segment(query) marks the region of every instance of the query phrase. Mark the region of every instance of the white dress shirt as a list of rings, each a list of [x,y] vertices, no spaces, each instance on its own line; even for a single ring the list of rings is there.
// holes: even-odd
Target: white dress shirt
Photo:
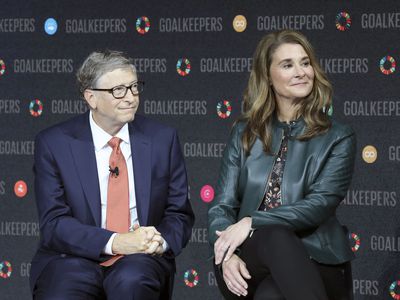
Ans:
[[[109,174],[109,160],[112,150],[112,148],[108,145],[108,141],[113,137],[97,125],[93,119],[92,112],[89,115],[91,129],[94,145],[96,158],[101,201],[101,227],[106,228],[107,195]],[[129,196],[130,222],[130,229],[133,229],[135,225],[140,225],[137,214],[135,191],[133,166],[129,132],[128,128],[128,124],[125,124],[115,136],[121,139],[120,148],[126,161],[128,174],[129,188]],[[105,248],[103,253],[112,255],[112,243],[116,234],[112,235]]]
[[[101,227],[106,228],[107,197],[109,173],[109,160],[112,150],[111,146],[108,145],[108,141],[113,137],[96,124],[93,118],[92,112],[90,111],[89,116],[90,126],[93,139],[96,159],[101,201]],[[140,226],[137,213],[136,202],[133,164],[132,162],[131,143],[128,126],[126,123],[115,136],[121,139],[120,148],[126,161],[127,167],[129,187],[129,198],[130,220],[130,230],[132,231],[135,226]],[[104,253],[110,255],[115,255],[112,251],[112,244],[116,234],[115,232],[110,238],[103,250]],[[167,243],[164,238],[162,245],[164,252],[169,248]]]

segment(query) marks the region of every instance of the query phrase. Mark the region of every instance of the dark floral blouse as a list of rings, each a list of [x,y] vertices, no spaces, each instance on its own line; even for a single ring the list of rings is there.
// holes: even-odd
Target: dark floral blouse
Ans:
[[[284,133],[282,137],[281,145],[278,153],[267,184],[266,190],[263,201],[260,206],[259,210],[266,211],[273,208],[280,206],[282,204],[281,193],[281,186],[288,148],[288,141],[289,137],[288,133],[290,124],[287,129],[285,127]]]

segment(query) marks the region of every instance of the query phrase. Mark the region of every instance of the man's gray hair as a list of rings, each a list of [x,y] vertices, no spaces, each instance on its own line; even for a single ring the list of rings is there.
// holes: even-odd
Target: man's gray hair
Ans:
[[[132,59],[126,56],[123,52],[109,50],[100,51],[92,52],[85,60],[82,65],[79,69],[76,74],[77,82],[80,95],[83,97],[85,89],[96,88],[97,81],[100,77],[106,73],[113,71],[117,69],[124,69],[131,68],[136,74],[136,69],[132,63]]]

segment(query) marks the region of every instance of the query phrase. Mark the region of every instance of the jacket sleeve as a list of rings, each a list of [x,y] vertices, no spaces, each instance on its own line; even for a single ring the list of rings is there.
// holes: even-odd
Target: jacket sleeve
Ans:
[[[194,216],[188,197],[188,191],[187,176],[184,161],[176,131],[174,131],[171,141],[169,156],[169,183],[166,208],[165,206],[163,217],[160,224],[155,227],[159,230],[163,238],[167,241],[168,245],[172,251],[173,256],[177,256],[185,246],[190,238],[192,229],[194,222]]]
[[[210,244],[213,245],[217,239],[216,230],[225,230],[228,226],[237,222],[239,209],[240,209],[240,202],[238,198],[238,182],[241,166],[242,149],[241,144],[240,124],[237,124],[232,130],[229,141],[224,151],[219,174],[218,182],[217,182],[215,199],[211,203],[208,212],[208,231]]]
[[[283,225],[288,227],[295,231],[300,231],[314,228],[320,225],[334,215],[337,207],[343,199],[351,181],[354,166],[356,142],[354,133],[351,131],[349,134],[337,137],[330,152],[326,157],[325,162],[319,162],[322,166],[318,171],[314,181],[308,188],[308,192],[303,199],[293,199],[292,204],[284,205],[270,210],[266,212],[259,211],[255,211],[251,214],[252,220],[252,228],[257,228],[264,225]]]
[[[41,243],[45,248],[62,253],[79,256],[94,260],[101,260],[103,248],[113,233],[101,228],[82,223],[76,218],[74,218],[71,208],[68,204],[62,176],[57,162],[48,145],[50,141],[46,139],[46,135],[39,134],[36,138],[35,145],[34,165],[35,181],[35,194],[38,211],[41,235]]]

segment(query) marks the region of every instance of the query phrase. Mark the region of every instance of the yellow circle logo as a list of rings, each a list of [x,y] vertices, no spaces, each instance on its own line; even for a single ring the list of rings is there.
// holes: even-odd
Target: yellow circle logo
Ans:
[[[370,145],[368,145],[363,148],[362,155],[363,160],[367,163],[373,163],[376,161],[377,157],[377,150],[374,146]]]
[[[247,22],[246,18],[242,15],[237,15],[233,20],[233,27],[236,32],[241,32],[245,31],[245,30],[247,26]]]

